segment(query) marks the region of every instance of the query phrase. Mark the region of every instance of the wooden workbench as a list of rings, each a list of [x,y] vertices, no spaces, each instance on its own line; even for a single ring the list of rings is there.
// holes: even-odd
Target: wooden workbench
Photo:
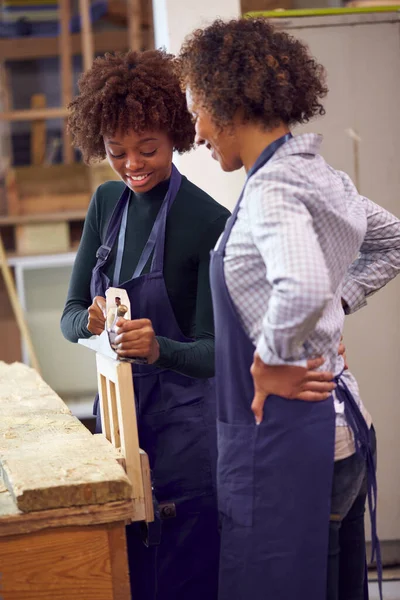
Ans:
[[[117,462],[114,449],[92,434],[72,416],[63,402],[41,379],[32,369],[20,364],[6,365],[0,362],[0,600],[130,600],[130,594],[125,533],[125,525],[133,519],[132,487],[121,465]]]

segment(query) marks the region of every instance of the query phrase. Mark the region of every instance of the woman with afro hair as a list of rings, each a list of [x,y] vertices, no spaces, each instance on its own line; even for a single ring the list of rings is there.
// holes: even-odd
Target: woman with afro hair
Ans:
[[[172,69],[172,56],[160,51],[148,51],[143,53],[109,54],[95,60],[92,67],[79,80],[80,93],[70,106],[69,126],[74,141],[87,163],[106,158],[121,180],[104,183],[96,190],[89,207],[71,279],[61,325],[64,336],[72,342],[103,332],[105,324],[105,293],[108,286],[122,287],[129,293],[132,320],[119,320],[116,341],[118,354],[122,357],[136,357],[146,364],[133,364],[133,373],[140,443],[149,456],[155,495],[162,514],[177,515],[162,522],[161,544],[147,547],[137,523],[127,527],[127,535],[132,597],[138,600],[192,600],[217,597],[219,539],[214,477],[216,458],[213,315],[209,279],[209,254],[224,228],[229,212],[180,174],[172,164],[173,150],[183,154],[193,148],[194,126],[177,78]],[[101,427],[99,411],[96,405],[98,431]],[[168,510],[161,510],[166,502]]]
[[[195,120],[197,144],[205,144],[225,172],[245,167],[247,177],[243,192],[211,259],[210,277],[215,320],[218,452],[217,479],[221,519],[220,600],[360,600],[368,596],[365,563],[364,511],[367,493],[374,506],[376,491],[374,460],[376,441],[371,419],[360,398],[357,385],[338,352],[345,315],[365,305],[366,299],[400,273],[400,220],[359,194],[349,176],[330,167],[319,154],[322,138],[314,134],[292,135],[291,128],[325,112],[321,101],[327,94],[323,68],[315,61],[304,44],[260,18],[217,22],[192,34],[182,46],[178,65],[189,108]],[[308,360],[323,355],[323,367],[335,374],[336,390],[322,401],[307,403],[297,384],[305,375]],[[379,551],[372,509],[373,547]]]

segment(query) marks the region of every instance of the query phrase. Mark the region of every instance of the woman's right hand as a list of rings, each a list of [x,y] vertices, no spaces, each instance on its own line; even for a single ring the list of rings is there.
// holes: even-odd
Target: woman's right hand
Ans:
[[[330,372],[315,370],[322,366],[325,360],[321,357],[307,360],[307,368],[287,365],[280,365],[274,366],[263,363],[259,355],[255,353],[251,371],[254,383],[255,393],[251,407],[257,424],[260,424],[263,418],[263,409],[269,395],[277,395],[286,398],[314,402],[325,400],[329,397],[336,386],[333,380],[334,375]]]
[[[96,296],[93,301],[92,305],[88,309],[88,319],[87,328],[92,334],[96,335],[100,335],[105,329],[106,299],[100,296]]]

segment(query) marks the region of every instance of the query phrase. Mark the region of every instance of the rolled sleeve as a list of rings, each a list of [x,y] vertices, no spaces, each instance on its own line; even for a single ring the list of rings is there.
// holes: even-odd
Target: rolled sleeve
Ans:
[[[261,180],[257,187],[252,187],[252,201],[249,205],[250,224],[253,240],[261,255],[266,266],[266,278],[271,291],[262,326],[262,331],[257,343],[257,350],[264,362],[271,365],[288,364],[304,366],[307,358],[304,342],[320,318],[326,305],[333,297],[330,278],[318,237],[313,226],[313,221],[302,196],[306,191],[289,182],[286,175],[285,181],[272,180]]]

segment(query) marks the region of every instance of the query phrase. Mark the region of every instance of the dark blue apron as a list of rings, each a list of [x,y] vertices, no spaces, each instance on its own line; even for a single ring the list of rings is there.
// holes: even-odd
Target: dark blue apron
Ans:
[[[161,539],[158,545],[146,547],[142,540],[138,523],[127,527],[127,537],[132,593],[134,600],[215,600],[217,596],[219,541],[215,485],[216,443],[215,420],[215,389],[214,380],[192,378],[152,365],[132,364],[140,445],[149,455],[155,496],[159,504],[168,508],[161,513],[166,517],[161,523]],[[118,242],[113,284],[126,290],[130,299],[132,319],[147,318],[151,320],[156,334],[182,342],[192,342],[180,330],[170,303],[163,275],[166,224],[168,212],[180,187],[182,175],[173,167],[169,188],[141,257],[131,279],[123,283],[119,282],[124,246],[130,192],[127,187],[118,202],[109,223],[105,242],[97,252],[98,261],[92,273],[91,296],[104,296],[110,282],[103,270],[114,244]],[[147,274],[141,274],[152,254],[151,268]],[[99,409],[95,406],[99,424]]]
[[[224,257],[226,245],[240,208],[243,191],[211,261],[211,283],[215,321],[218,449],[217,485],[222,527],[219,600],[322,600],[326,597],[329,524],[334,459],[335,417],[333,396],[322,402],[308,402],[269,396],[265,404],[263,422],[257,426],[251,409],[254,387],[250,371],[255,347],[246,333],[227,289],[224,273]],[[368,428],[348,389],[339,385],[338,394],[346,404],[346,413],[351,415],[350,424],[356,423],[356,439],[360,440],[358,433],[362,429],[362,451],[368,451]],[[279,147],[291,138],[289,133],[266,148],[248,174],[247,180],[272,157]]]

